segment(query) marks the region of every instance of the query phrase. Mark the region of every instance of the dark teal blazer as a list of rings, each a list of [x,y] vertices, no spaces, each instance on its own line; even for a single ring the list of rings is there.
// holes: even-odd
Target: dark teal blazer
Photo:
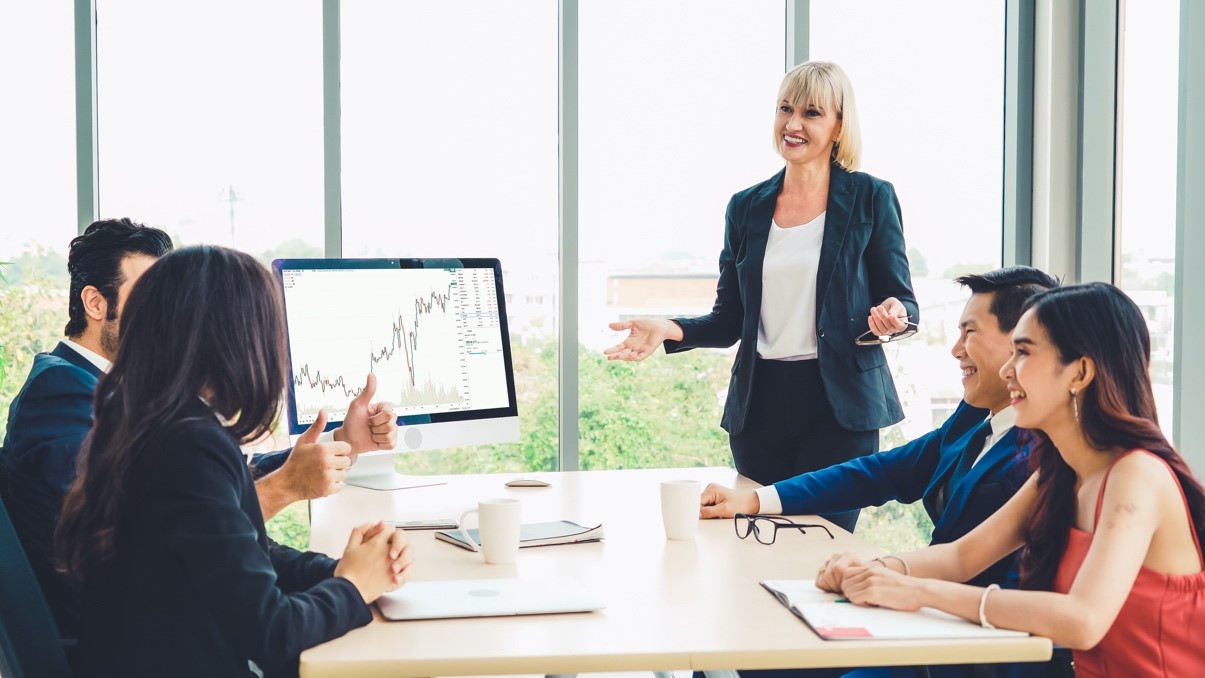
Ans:
[[[351,581],[333,575],[337,561],[317,553],[304,553],[272,544],[268,539],[251,473],[236,439],[218,423],[212,412],[198,399],[177,421],[164,421],[140,443],[143,447],[126,480],[126,501],[114,534],[113,556],[87,573],[82,584],[82,615],[76,658],[77,676],[248,676],[250,660],[268,676],[296,675],[299,653],[371,621],[371,611]]]
[[[869,309],[891,296],[904,304],[912,322],[919,322],[919,310],[912,288],[902,229],[899,204],[891,184],[861,172],[848,172],[834,163],[831,174],[824,234],[814,290],[817,296],[816,327],[820,373],[835,419],[845,430],[870,431],[902,421],[903,414],[881,346],[855,346],[855,338],[868,330]],[[776,200],[782,189],[785,168],[772,178],[734,195],[727,206],[724,246],[720,256],[717,295],[712,311],[704,316],[676,320],[684,329],[682,342],[665,341],[667,354],[699,347],[728,347],[740,340],[721,424],[733,436],[743,430],[755,378],[756,352],[762,294],[762,267]],[[800,281],[800,290],[813,289],[813,281]]]
[[[93,399],[102,371],[65,343],[59,342],[52,352],[36,354],[28,379],[11,403],[7,428],[0,449],[0,457],[7,468],[4,488],[6,505],[17,533],[58,625],[62,638],[75,638],[80,615],[79,583],[57,571],[53,562],[53,538],[64,496],[75,477],[77,459],[83,443],[93,424]],[[251,470],[257,476],[276,470],[287,458],[287,451],[259,456]]]
[[[67,344],[59,343],[52,352],[36,354],[28,379],[10,405],[8,424],[0,454],[8,470],[5,501],[15,528],[64,638],[74,638],[79,614],[79,591],[77,583],[56,571],[53,565],[53,535],[64,495],[75,477],[76,462],[80,446],[91,428],[93,420],[92,402],[101,371]]]

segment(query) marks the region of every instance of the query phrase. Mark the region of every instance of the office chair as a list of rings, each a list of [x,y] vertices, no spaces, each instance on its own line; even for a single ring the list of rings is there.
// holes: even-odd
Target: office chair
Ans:
[[[20,543],[3,502],[0,500],[0,676],[7,678],[70,678],[71,674],[64,651],[59,640],[57,627],[43,593]]]

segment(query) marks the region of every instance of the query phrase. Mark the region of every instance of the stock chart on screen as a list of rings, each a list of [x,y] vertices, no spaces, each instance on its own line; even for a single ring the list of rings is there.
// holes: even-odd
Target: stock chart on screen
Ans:
[[[505,408],[511,403],[508,388],[508,353],[496,265],[459,265],[459,260],[449,260],[446,266],[396,267],[397,260],[376,260],[394,263],[394,267],[364,268],[286,268],[280,271],[287,314],[292,393],[298,425],[311,424],[324,407],[331,422],[342,421],[350,402],[363,390],[368,372],[377,377],[376,400],[391,402],[399,417]]]

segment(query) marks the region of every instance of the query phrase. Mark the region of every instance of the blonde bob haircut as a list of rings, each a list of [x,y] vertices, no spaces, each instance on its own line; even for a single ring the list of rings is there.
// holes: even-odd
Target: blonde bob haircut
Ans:
[[[845,72],[836,63],[820,61],[808,61],[797,66],[786,74],[780,87],[778,101],[785,102],[797,109],[811,105],[823,111],[834,111],[841,125],[838,140],[832,151],[832,159],[847,171],[854,171],[860,167],[861,151],[861,134],[852,86]],[[775,148],[781,155],[781,133],[777,128],[774,132]]]

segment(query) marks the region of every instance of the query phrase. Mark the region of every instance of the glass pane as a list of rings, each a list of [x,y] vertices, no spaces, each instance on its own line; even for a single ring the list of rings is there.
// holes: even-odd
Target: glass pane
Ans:
[[[399,470],[408,473],[447,473],[555,469],[557,462],[557,368],[556,335],[558,228],[558,3],[553,0],[513,3],[462,0],[436,3],[400,3],[383,0],[346,0],[342,3],[343,231],[345,256],[436,257],[493,257],[502,260],[521,425],[521,442],[399,456]]]
[[[321,3],[317,0],[213,1],[184,12],[179,5],[151,0],[98,0],[97,61],[99,118],[100,210],[105,217],[126,216],[170,232],[177,244],[212,243],[233,246],[260,256],[265,262],[280,256],[321,256],[323,243]]]
[[[782,2],[739,3],[720,0],[679,0],[656,2],[626,0],[580,4],[580,339],[580,458],[583,469],[732,465],[726,434],[719,426],[732,363],[732,352],[703,349],[669,357],[659,353],[640,363],[607,362],[601,352],[620,338],[606,330],[608,322],[636,317],[692,316],[708,312],[715,298],[718,254],[723,246],[724,210],[732,194],[772,176],[782,165],[770,142],[775,98],[784,68],[785,8]]]
[[[266,263],[277,257],[319,257],[323,255],[322,34],[320,0],[216,0],[184,9],[179,4],[149,0],[97,0],[97,91],[98,95],[100,214],[105,217],[128,217],[169,232],[177,246],[204,243],[227,245],[255,254]],[[309,533],[302,503],[289,508],[268,524],[270,537],[284,544],[304,549]],[[288,447],[283,427],[255,446],[261,452]]]
[[[1172,36],[1179,36],[1179,0],[1153,0],[1141,3],[1125,3],[1123,39],[1121,139],[1119,164],[1121,205],[1118,235],[1121,262],[1117,284],[1138,303],[1147,320],[1152,342],[1151,372],[1161,427],[1170,439],[1174,414],[1172,398],[1176,215],[1179,44]]]
[[[69,240],[77,234],[75,151],[73,20],[71,3],[5,3],[0,9],[0,91],[6,94],[5,105],[0,107],[0,205],[4,205],[5,217],[0,223],[0,262],[9,262],[0,266],[0,400],[0,437],[6,427],[9,403],[22,386],[35,353],[52,349],[62,334],[66,318],[66,295],[68,284],[65,256]]]
[[[1004,19],[1004,1],[927,0],[903,3],[886,0],[811,0],[811,58],[835,61],[845,69],[855,87],[863,133],[863,170],[893,183],[900,201],[915,291],[921,310],[921,333],[905,341],[889,344],[886,349],[906,419],[882,433],[881,449],[890,449],[940,426],[961,400],[958,366],[950,353],[967,293],[951,282],[962,273],[986,271],[1001,265],[1002,242]],[[864,512],[857,531],[891,552],[926,544],[930,527],[922,506],[890,504]],[[901,523],[919,526],[914,530],[900,530]]]

